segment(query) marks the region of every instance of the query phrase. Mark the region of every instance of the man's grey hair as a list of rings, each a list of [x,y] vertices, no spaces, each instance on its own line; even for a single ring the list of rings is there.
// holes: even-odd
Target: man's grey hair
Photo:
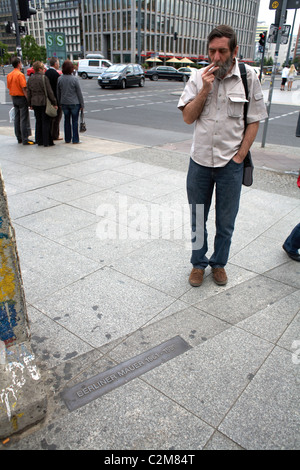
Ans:
[[[49,61],[50,66],[53,67],[54,67],[55,64],[58,60],[59,59],[55,57],[51,57]]]
[[[237,45],[237,37],[235,32],[230,26],[226,25],[220,25],[218,26],[212,30],[208,37],[208,46],[212,39],[225,37],[229,39],[229,46],[232,54],[235,49]]]

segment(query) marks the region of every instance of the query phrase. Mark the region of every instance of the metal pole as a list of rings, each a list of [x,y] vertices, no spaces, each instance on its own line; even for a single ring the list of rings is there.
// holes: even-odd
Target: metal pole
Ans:
[[[137,41],[138,59],[138,64],[141,64],[141,0],[138,0],[138,28]]]
[[[282,28],[284,21],[286,13],[287,1],[289,0],[283,0],[282,6],[280,14],[280,20],[278,28],[277,40],[276,45],[274,63],[271,78],[268,98],[267,105],[267,113],[268,115],[265,121],[262,139],[262,146],[264,149],[265,145],[269,118],[273,93],[275,78],[276,67],[278,59],[280,44],[281,44]]]
[[[17,13],[16,7],[15,0],[11,0],[11,4],[12,14],[13,21],[15,25],[16,39],[16,45],[17,55],[22,61],[22,53],[19,28]]]
[[[291,30],[289,43],[287,55],[286,60],[286,64],[290,64],[289,63],[290,57],[289,59],[291,47],[293,38],[293,34],[295,22],[297,13],[297,8],[294,13],[294,16],[292,28]]]

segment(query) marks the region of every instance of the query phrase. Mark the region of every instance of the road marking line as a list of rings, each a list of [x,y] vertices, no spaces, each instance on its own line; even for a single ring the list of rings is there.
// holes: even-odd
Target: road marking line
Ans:
[[[270,121],[274,120],[275,119],[279,119],[283,117],[287,117],[287,116],[295,114],[299,112],[300,111],[295,111],[285,114],[280,115],[267,119]],[[266,120],[262,120],[260,121],[261,123],[265,121]]]

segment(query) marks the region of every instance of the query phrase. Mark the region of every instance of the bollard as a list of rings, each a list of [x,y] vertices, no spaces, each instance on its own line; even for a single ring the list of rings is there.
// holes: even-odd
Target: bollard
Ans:
[[[0,170],[0,438],[5,438],[14,433],[19,432],[29,426],[35,424],[45,417],[47,402],[40,374],[35,363],[35,356],[31,350],[30,339],[30,332],[23,286],[14,230],[10,221],[7,199],[2,174]]]
[[[300,113],[299,111],[298,121],[296,131],[296,137],[300,137]]]

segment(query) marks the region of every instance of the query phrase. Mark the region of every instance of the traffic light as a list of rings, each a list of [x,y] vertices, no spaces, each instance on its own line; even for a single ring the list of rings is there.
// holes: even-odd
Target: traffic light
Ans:
[[[7,34],[12,34],[13,32],[13,22],[12,24],[9,20],[5,25],[5,30]]]
[[[174,39],[176,42],[178,35],[178,33],[176,32],[174,32]]]
[[[266,32],[264,32],[260,34],[260,37],[259,42],[260,46],[265,47],[266,39]]]
[[[26,21],[32,15],[36,14],[36,10],[30,6],[29,5],[29,0],[18,0],[19,8],[19,20],[24,21]]]

